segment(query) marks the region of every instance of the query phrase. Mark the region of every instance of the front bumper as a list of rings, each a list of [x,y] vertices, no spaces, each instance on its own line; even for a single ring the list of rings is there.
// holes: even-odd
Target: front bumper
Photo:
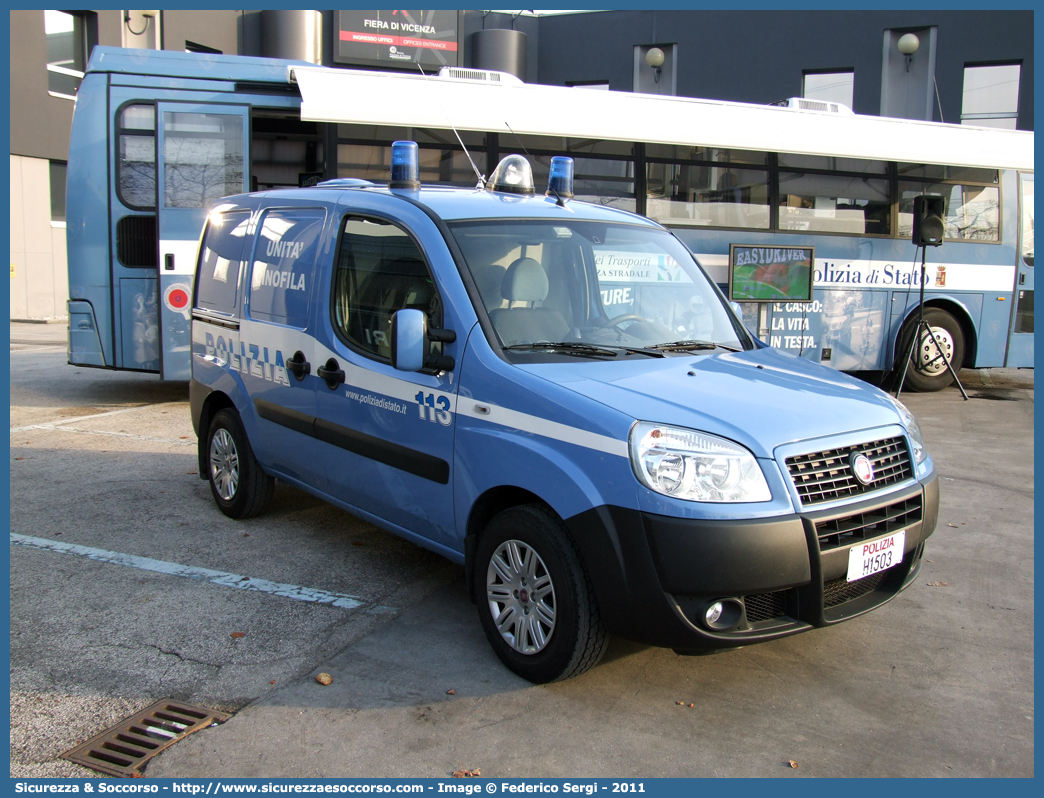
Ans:
[[[611,633],[651,644],[691,652],[760,642],[847,620],[884,604],[911,583],[920,569],[925,541],[936,528],[939,501],[938,480],[934,472],[923,479],[879,497],[821,511],[812,510],[768,519],[741,522],[680,519],[607,505],[570,518],[566,523],[584,558],[604,618]],[[855,544],[900,530],[906,530],[903,562],[879,573],[848,584],[846,577],[849,549]],[[699,622],[707,602],[723,598],[739,599],[745,610],[737,628],[724,632],[711,630]]]

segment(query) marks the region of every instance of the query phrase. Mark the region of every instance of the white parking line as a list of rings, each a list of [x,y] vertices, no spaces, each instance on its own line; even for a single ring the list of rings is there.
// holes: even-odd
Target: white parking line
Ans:
[[[183,565],[154,559],[39,538],[10,533],[11,544],[85,557],[97,561],[137,568],[143,570],[210,582],[222,586],[271,594],[291,599],[316,603],[347,609],[364,608],[367,612],[381,614],[397,612],[394,608],[369,604],[356,597],[290,584],[280,583],[209,569]]]
[[[47,353],[61,351],[64,347],[60,344],[42,344],[34,342],[18,341],[12,341],[10,347],[10,352],[27,353]]]
[[[156,404],[142,404],[110,411],[75,417],[65,418],[43,423],[10,428],[11,433],[37,429],[59,429],[66,425],[82,421],[106,417],[148,408],[157,408],[170,405],[182,405],[184,402],[169,402]]]
[[[196,446],[197,442],[195,438],[183,439],[173,439],[141,435],[123,432],[84,429],[62,425],[58,426],[46,424],[42,424],[10,430],[13,432],[37,429],[93,435],[112,436],[147,441],[188,446]]]

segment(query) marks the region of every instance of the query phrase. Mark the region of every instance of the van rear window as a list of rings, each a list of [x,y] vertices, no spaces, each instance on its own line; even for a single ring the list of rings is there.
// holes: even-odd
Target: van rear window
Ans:
[[[197,292],[197,305],[202,308],[223,312],[233,312],[236,308],[240,270],[249,237],[248,233],[250,211],[232,211],[223,213],[213,213],[209,218],[200,258]]]

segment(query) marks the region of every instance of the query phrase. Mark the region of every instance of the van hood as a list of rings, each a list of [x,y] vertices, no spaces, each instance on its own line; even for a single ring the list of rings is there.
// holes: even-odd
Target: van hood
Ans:
[[[671,424],[719,435],[744,445],[758,457],[771,458],[779,445],[820,437],[902,423],[899,414],[883,391],[844,374],[772,348],[744,352],[672,356],[661,359],[635,357],[619,362],[586,360],[568,363],[546,363],[521,366],[524,370],[621,412],[636,420]]]

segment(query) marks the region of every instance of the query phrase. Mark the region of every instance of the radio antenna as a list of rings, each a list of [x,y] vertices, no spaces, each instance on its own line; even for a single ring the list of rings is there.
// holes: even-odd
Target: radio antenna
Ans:
[[[486,181],[485,176],[481,174],[466,147],[456,128],[452,123],[449,116],[441,102],[437,92],[435,92],[436,99],[440,106],[440,109],[446,118],[447,122],[457,138],[463,150],[471,165],[478,180],[476,187],[480,189],[485,188]],[[419,61],[417,65],[420,72],[427,82],[429,77],[424,71]]]

